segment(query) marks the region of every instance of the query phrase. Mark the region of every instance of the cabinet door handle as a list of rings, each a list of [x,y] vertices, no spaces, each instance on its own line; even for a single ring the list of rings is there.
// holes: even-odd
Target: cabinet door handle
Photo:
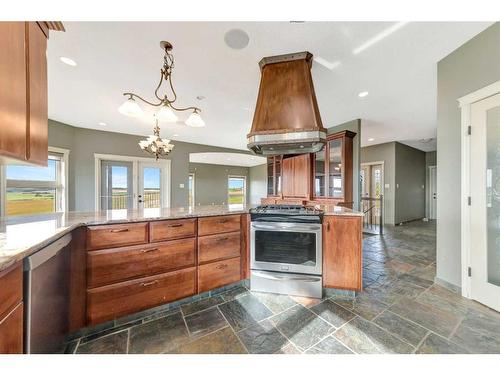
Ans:
[[[180,223],[176,223],[178,224],[171,224],[167,226],[169,227],[173,227],[171,228],[177,227],[181,227],[184,225]]]
[[[118,233],[127,232],[130,230],[127,228],[124,228],[120,229],[111,229],[110,232],[113,233]]]
[[[140,252],[142,253],[146,253],[156,251],[160,249],[156,247],[157,248],[141,249]]]
[[[153,280],[155,281],[147,282],[142,282],[140,285],[143,287],[145,287],[157,284],[160,281],[156,280]]]
[[[224,269],[228,267],[228,265],[226,264],[221,264],[216,267],[218,269]]]

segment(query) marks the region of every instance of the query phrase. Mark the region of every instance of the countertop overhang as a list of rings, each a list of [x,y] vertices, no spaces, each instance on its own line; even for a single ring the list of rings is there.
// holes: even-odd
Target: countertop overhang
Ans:
[[[6,268],[41,249],[59,238],[81,226],[86,226],[125,223],[201,217],[248,213],[250,208],[256,207],[256,205],[231,206],[225,205],[210,205],[204,206],[166,208],[155,208],[140,210],[112,210],[93,212],[73,212],[46,214],[5,218],[0,218],[0,271]],[[363,213],[339,206],[321,206],[326,216],[363,216]]]

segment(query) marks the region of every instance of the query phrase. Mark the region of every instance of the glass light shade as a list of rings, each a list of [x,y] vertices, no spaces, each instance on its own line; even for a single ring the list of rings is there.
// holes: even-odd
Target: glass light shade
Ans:
[[[147,147],[149,144],[149,142],[145,140],[142,140],[138,143],[141,148],[147,148]]]
[[[169,122],[175,122],[179,119],[178,118],[170,107],[166,105],[162,105],[156,114],[156,118],[160,121]]]
[[[133,98],[128,98],[118,109],[118,111],[123,114],[128,116],[135,117],[139,117],[143,115],[143,111],[137,103]]]
[[[191,127],[204,127],[205,125],[205,123],[201,117],[197,112],[193,112],[186,121],[185,124]]]

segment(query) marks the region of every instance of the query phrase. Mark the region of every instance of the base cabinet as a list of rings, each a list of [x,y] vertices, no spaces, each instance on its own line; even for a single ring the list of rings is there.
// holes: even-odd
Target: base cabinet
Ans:
[[[23,303],[21,303],[0,322],[0,354],[23,354]]]
[[[23,354],[23,304],[22,300],[23,286],[22,264],[16,264],[4,271],[0,271],[0,354]]]
[[[361,291],[362,287],[362,217],[354,216],[325,216],[323,223],[323,281],[324,287],[331,288]]]

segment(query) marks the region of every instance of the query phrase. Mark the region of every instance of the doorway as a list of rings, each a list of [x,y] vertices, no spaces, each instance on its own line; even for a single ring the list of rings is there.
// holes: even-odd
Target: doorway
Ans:
[[[163,160],[155,161],[148,158],[138,158],[116,155],[95,154],[96,198],[96,210],[150,209],[157,209],[170,206],[170,160]]]
[[[466,207],[462,207],[464,211],[462,218],[463,243],[462,254],[464,269],[465,288],[463,288],[463,294],[500,312],[500,159],[500,82],[497,82],[498,88],[495,95],[488,95],[483,99],[474,101],[462,107],[462,121],[469,120],[467,124],[472,124],[466,142],[467,150],[465,164],[465,179],[462,192],[468,194]]]
[[[361,206],[364,214],[363,229],[365,233],[381,234],[383,230],[383,214],[384,210],[383,203],[384,173],[384,164],[383,160],[378,162],[362,163],[360,171],[361,187]]]

